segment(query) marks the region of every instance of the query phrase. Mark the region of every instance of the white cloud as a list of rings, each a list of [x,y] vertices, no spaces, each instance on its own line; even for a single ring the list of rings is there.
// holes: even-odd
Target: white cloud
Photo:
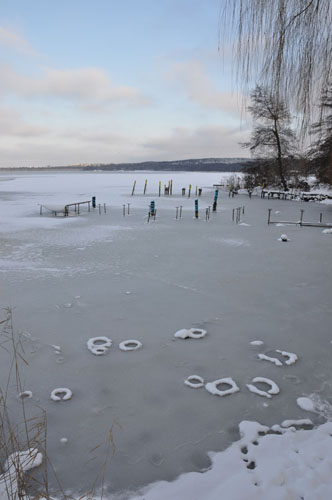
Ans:
[[[1,107],[0,110],[0,135],[5,136],[32,137],[38,137],[46,134],[48,131],[47,127],[40,126],[26,122],[17,111],[12,109]]]
[[[95,106],[98,111],[99,106],[114,103],[128,103],[132,105],[146,105],[150,102],[137,88],[125,85],[115,85],[108,76],[102,69],[96,68],[85,68],[66,70],[60,70],[52,68],[46,68],[41,77],[31,77],[17,71],[10,65],[2,65],[1,69],[2,77],[0,81],[0,88],[3,93],[13,93],[24,97],[35,98],[59,98],[78,102],[88,109],[93,110]]]
[[[212,126],[208,127],[201,127],[190,129],[181,127],[175,128],[168,137],[152,138],[144,143],[144,147],[148,150],[153,150],[157,159],[168,158],[176,158],[180,159],[187,158],[214,157],[243,157],[247,156],[245,150],[238,144],[248,139],[248,131],[239,129],[231,129],[221,126]]]
[[[215,110],[219,109],[232,114],[236,116],[240,116],[242,111],[243,96],[239,93],[221,90],[215,88],[205,69],[204,64],[198,60],[193,60],[184,62],[172,64],[170,72],[168,74],[170,78],[182,87],[190,100],[196,102],[204,108]]]
[[[13,31],[7,29],[1,26],[0,27],[0,46],[4,46],[11,49],[24,55],[33,56],[37,55],[35,51],[31,45],[24,39],[19,35]]]

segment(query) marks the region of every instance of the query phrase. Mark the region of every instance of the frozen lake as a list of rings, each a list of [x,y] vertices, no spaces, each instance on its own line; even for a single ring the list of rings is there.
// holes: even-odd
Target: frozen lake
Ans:
[[[332,320],[331,298],[332,294],[331,234],[323,233],[322,228],[267,225],[267,209],[272,208],[272,219],[297,221],[303,208],[305,221],[318,221],[321,212],[324,220],[332,222],[332,205],[261,199],[242,195],[230,199],[225,191],[219,191],[218,212],[205,222],[205,208],[213,203],[213,184],[220,181],[221,173],[132,172],[128,173],[76,173],[48,172],[0,175],[0,235],[1,305],[13,308],[14,329],[25,332],[25,356],[30,366],[22,367],[23,388],[34,393],[26,402],[27,413],[33,415],[37,404],[46,410],[48,418],[48,455],[64,488],[83,493],[89,489],[103,468],[108,432],[113,425],[114,449],[104,475],[111,492],[131,490],[160,479],[171,480],[185,471],[199,471],[211,465],[206,452],[223,450],[238,438],[238,423],[245,419],[272,425],[287,419],[307,418],[308,413],[297,406],[296,398],[313,393],[332,404]],[[80,216],[64,218],[39,213],[39,204],[62,204],[87,200],[97,196],[97,203],[106,203],[107,213],[82,209]],[[241,390],[226,397],[217,397],[203,388],[193,389],[183,383],[193,374],[203,377],[205,383],[231,376]],[[256,377],[268,377],[278,384],[281,392],[268,399],[251,392],[245,387]],[[86,346],[90,337],[106,336],[114,342],[104,356],[94,356]],[[175,331],[191,328],[207,330],[207,335],[201,339],[174,338]],[[51,390],[66,386],[74,393],[71,400],[59,402],[50,400]],[[120,342],[134,338],[144,345],[136,351],[126,352],[119,349]],[[173,178],[173,196],[158,196],[158,182],[166,183]],[[11,385],[8,401],[13,415],[20,410],[16,389]],[[0,349],[0,377],[5,382],[8,368],[8,353]],[[200,218],[194,219],[195,186],[204,188],[199,202]],[[148,204],[152,199],[156,201],[157,219],[147,224]],[[241,225],[232,221],[232,209],[246,206]],[[297,354],[298,360],[290,366],[276,349]],[[281,360],[282,367],[258,357],[258,353]],[[181,189],[191,183],[192,198],[181,197]],[[183,207],[182,219],[175,220],[175,206]],[[315,423],[322,423],[323,416],[309,414]],[[123,206],[129,203],[130,215],[122,216]],[[290,240],[285,244],[278,239],[285,232]],[[134,197],[130,193],[136,178],[137,184]],[[255,340],[263,341],[263,345],[250,345]],[[148,182],[145,197],[143,191],[145,178]]]

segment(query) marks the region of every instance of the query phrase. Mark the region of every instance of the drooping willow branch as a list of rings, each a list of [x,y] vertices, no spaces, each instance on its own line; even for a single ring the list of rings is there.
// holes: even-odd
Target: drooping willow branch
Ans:
[[[231,44],[235,58],[236,78],[241,87],[247,91],[257,83],[269,88],[277,96],[290,102],[302,120],[302,129],[305,130],[310,122],[314,105],[318,102],[322,89],[328,88],[332,75],[332,0],[222,0],[222,7],[220,17],[220,47]]]

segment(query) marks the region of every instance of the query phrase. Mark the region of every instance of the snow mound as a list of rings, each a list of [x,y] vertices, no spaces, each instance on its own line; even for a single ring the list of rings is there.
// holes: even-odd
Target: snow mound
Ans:
[[[286,234],[282,234],[280,237],[279,241],[281,241],[285,242],[289,241],[289,240]]]
[[[101,355],[105,354],[111,346],[112,345],[112,341],[108,338],[104,336],[99,336],[101,337],[94,337],[89,339],[87,343],[87,346],[91,353],[98,356]]]
[[[287,428],[293,426],[300,426],[309,425],[313,425],[312,421],[309,419],[299,419],[297,420],[285,420],[281,423],[281,427]]]
[[[298,406],[302,409],[306,411],[315,412],[315,405],[313,401],[310,398],[306,397],[301,397],[296,400]]]
[[[256,341],[251,341],[250,344],[255,346],[259,346],[264,344],[264,342],[260,340],[254,340]]]
[[[21,391],[18,395],[19,398],[24,399],[28,399],[32,398],[33,394],[32,391],[28,390],[22,392]]]
[[[229,395],[239,391],[240,390],[235,381],[230,377],[225,377],[206,384],[205,387],[207,391],[214,395],[223,396]],[[230,386],[230,388],[228,389],[222,390],[218,389],[218,385],[222,385],[220,384],[226,384]]]
[[[332,234],[332,228],[330,229],[329,227],[328,229],[324,229],[322,232],[322,233],[327,234]]]
[[[279,387],[278,386],[275,382],[270,379],[263,377],[256,377],[251,381],[254,383],[265,383],[269,385],[270,387],[271,388],[266,391],[264,391],[259,389],[255,386],[251,384],[246,384],[249,391],[264,397],[271,398],[273,394],[274,395],[279,393],[280,391]]]
[[[43,455],[34,448],[30,448],[25,451],[15,452],[8,456],[3,468],[4,474],[0,475],[0,500],[7,500],[10,498],[19,498],[22,500],[27,500],[32,497],[25,494],[22,483],[22,477],[23,473],[36,467],[40,466],[43,460]]]

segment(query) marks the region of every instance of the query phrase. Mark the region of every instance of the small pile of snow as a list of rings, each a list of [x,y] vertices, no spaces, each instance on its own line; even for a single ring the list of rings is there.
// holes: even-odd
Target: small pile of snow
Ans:
[[[270,379],[263,377],[256,377],[251,381],[254,383],[259,383],[259,382],[268,384],[271,388],[266,391],[264,391],[259,389],[255,386],[251,384],[246,384],[249,391],[265,397],[269,398],[273,397],[271,395],[279,394],[280,390],[278,386],[275,382]]]
[[[22,500],[29,500],[30,496],[25,494],[24,488],[24,484],[22,484],[22,477],[23,473],[36,467],[40,466],[43,460],[43,455],[34,448],[29,448],[27,451],[15,452],[10,455],[3,466],[4,474],[0,475],[0,500],[7,500],[10,498],[19,498]]]
[[[327,234],[332,234],[332,227],[331,229],[329,228],[325,229],[322,231],[322,233]]]
[[[256,341],[251,341],[250,344],[256,346],[256,345],[259,346],[264,344],[264,342],[260,340],[254,340]]]
[[[265,360],[275,364],[277,366],[282,366],[282,362],[279,359],[270,357],[266,355],[261,353],[262,354],[258,354],[258,358],[262,360]]]
[[[134,351],[139,349],[142,347],[142,343],[137,340],[128,340],[124,341],[119,344],[119,348],[124,351]]]
[[[220,396],[224,396],[238,392],[240,390],[235,381],[230,377],[225,377],[206,384],[205,386],[206,390],[212,394]],[[230,386],[230,388],[225,390],[219,390],[217,386],[222,384],[226,384]]]
[[[201,377],[197,375],[191,375],[184,381],[184,385],[185,384],[192,388],[200,388],[204,386],[204,379]]]
[[[299,419],[297,420],[284,420],[281,424],[281,426],[287,428],[293,426],[300,426],[309,425],[313,425],[312,421],[309,419]]]
[[[196,329],[193,328],[189,329],[182,329],[178,331],[174,334],[174,337],[179,338],[185,339],[188,338],[199,339],[205,337],[207,333],[207,331],[202,329]]]
[[[87,346],[91,353],[98,356],[101,355],[105,354],[111,346],[112,345],[112,341],[108,338],[104,336],[102,336],[98,337],[90,338],[87,343]],[[102,344],[99,343],[102,342]]]
[[[68,438],[64,437],[60,439],[60,442],[63,444],[67,444],[68,440]]]
[[[72,395],[72,391],[70,389],[66,388],[55,388],[51,393],[51,394],[50,398],[54,401],[61,401],[61,400],[65,401],[71,399]],[[63,396],[61,397],[57,394],[63,394]]]
[[[287,236],[286,234],[282,234],[280,237],[280,241],[286,242],[289,241]]]
[[[276,350],[276,352],[280,353],[282,356],[290,358],[285,361],[286,366],[287,365],[290,365],[295,363],[298,359],[298,357],[295,353],[285,352],[287,351]]]
[[[296,400],[298,406],[302,409],[306,411],[315,412],[315,405],[313,401],[310,398],[306,397],[301,397]]]

